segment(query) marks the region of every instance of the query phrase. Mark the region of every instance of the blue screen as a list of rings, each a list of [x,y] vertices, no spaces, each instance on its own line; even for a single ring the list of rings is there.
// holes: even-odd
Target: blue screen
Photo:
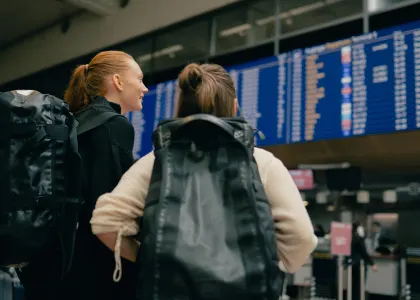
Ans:
[[[230,74],[235,84],[242,115],[253,127],[264,133],[265,139],[257,137],[256,144],[260,146],[295,143],[412,130],[420,128],[420,22],[415,22],[305,49],[299,49],[279,55],[228,68]],[[153,148],[151,140],[152,132],[160,120],[174,116],[174,112],[177,95],[177,80],[172,80],[150,88],[144,99],[142,111],[129,113],[128,117],[135,128],[136,133],[134,155],[138,158],[150,152]]]

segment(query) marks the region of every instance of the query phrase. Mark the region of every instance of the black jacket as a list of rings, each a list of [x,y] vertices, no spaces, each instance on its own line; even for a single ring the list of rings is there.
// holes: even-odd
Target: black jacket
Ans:
[[[351,253],[352,263],[355,267],[359,265],[361,260],[363,260],[366,265],[370,265],[370,266],[374,265],[374,263],[372,259],[368,253],[365,244],[365,240],[362,238],[357,234],[353,234],[352,238],[351,249]]]
[[[92,234],[89,222],[98,197],[105,193],[112,191],[119,181],[122,174],[130,168],[134,161],[132,153],[134,138],[134,130],[132,125],[124,116],[120,115],[108,120],[105,124],[83,134],[79,136],[79,153],[83,156],[85,188],[83,194],[85,202],[84,208],[80,218],[72,267],[70,273],[63,279],[58,278],[59,256],[59,251],[54,249],[36,264],[24,271],[21,277],[25,287],[27,300],[37,300],[41,299],[56,300],[111,300],[122,299],[129,300],[135,298],[135,279],[136,275],[134,264],[123,260],[123,277],[119,283],[114,283],[112,277],[115,265],[114,253],[104,245]],[[119,105],[112,104],[102,97],[97,97],[92,101],[92,105],[97,112],[110,111],[114,110],[120,113]]]

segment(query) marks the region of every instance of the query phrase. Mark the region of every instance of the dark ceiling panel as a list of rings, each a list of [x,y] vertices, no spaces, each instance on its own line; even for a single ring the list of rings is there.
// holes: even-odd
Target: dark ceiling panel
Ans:
[[[420,171],[420,131],[359,137],[325,141],[267,147],[272,152],[283,161],[286,166],[290,168],[294,168],[299,164],[316,164],[327,163],[348,162],[355,166],[359,166],[368,169],[375,169],[379,170],[392,168],[396,170],[409,169]]]

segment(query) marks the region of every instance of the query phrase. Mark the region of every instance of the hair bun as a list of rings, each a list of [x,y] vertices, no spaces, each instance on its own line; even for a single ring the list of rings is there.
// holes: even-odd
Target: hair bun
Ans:
[[[197,88],[201,85],[203,77],[203,71],[199,64],[192,63],[192,64],[187,65],[181,73],[179,77],[179,85],[180,89],[184,92],[195,92]]]

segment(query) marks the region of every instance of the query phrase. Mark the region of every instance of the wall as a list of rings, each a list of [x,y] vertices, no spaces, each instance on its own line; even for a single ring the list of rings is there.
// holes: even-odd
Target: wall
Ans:
[[[72,20],[71,26],[67,34],[62,34],[59,25],[24,40],[18,44],[1,51],[0,56],[0,84],[8,82],[69,60],[127,40],[135,37],[198,15],[241,0],[152,0],[131,0],[130,5],[120,12],[112,16],[106,17],[98,17],[87,13],[83,14]]]

